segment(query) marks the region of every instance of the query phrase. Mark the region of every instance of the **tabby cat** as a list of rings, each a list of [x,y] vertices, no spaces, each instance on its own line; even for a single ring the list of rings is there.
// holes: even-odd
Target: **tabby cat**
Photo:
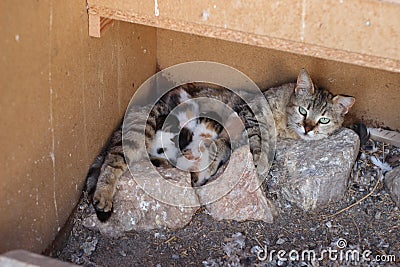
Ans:
[[[192,186],[200,186],[206,183],[229,158],[231,150],[243,144],[244,140],[249,143],[255,165],[260,178],[265,176],[272,158],[270,151],[271,140],[275,138],[291,138],[309,140],[321,139],[330,135],[341,127],[345,115],[356,101],[352,96],[334,95],[328,91],[315,86],[306,70],[302,68],[295,83],[290,83],[266,90],[263,94],[269,107],[262,106],[256,97],[247,102],[230,90],[209,84],[189,84],[176,88],[164,95],[154,107],[133,107],[128,110],[124,126],[127,130],[124,139],[124,147],[129,147],[124,156],[122,145],[122,133],[121,126],[114,132],[100,154],[91,166],[87,178],[87,190],[93,194],[93,204],[100,219],[104,220],[111,214],[113,199],[118,178],[127,168],[127,165],[142,160],[147,153],[154,165],[173,165],[192,172]],[[230,113],[221,115],[224,111],[215,110],[215,106],[206,102],[189,102],[203,97],[217,100],[232,108]],[[184,109],[179,110],[172,115],[174,108],[186,104]],[[138,125],[141,121],[146,123],[145,133]],[[272,112],[273,120],[267,116],[270,108]],[[274,122],[276,131],[272,131]],[[223,117],[225,121],[219,120]]]

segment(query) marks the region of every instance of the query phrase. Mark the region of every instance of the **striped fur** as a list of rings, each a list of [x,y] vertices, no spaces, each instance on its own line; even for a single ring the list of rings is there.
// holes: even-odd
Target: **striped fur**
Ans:
[[[229,158],[231,151],[244,143],[247,137],[259,177],[263,179],[273,158],[270,147],[273,145],[275,138],[298,138],[306,140],[314,140],[326,137],[341,127],[345,115],[354,103],[354,98],[340,95],[335,96],[326,90],[316,88],[307,72],[302,69],[296,82],[269,89],[263,92],[269,106],[263,106],[260,101],[249,92],[242,92],[251,99],[247,104],[240,97],[229,90],[209,84],[189,84],[176,88],[168,93],[153,107],[130,107],[124,120],[126,133],[122,141],[121,126],[113,134],[90,168],[87,178],[87,190],[93,193],[93,204],[100,218],[106,219],[112,212],[112,202],[118,177],[126,170],[127,160],[129,164],[134,164],[148,154],[154,165],[168,165],[172,163],[192,172],[192,186],[200,186],[207,182]],[[218,100],[233,110],[214,110],[218,108],[212,101],[193,103],[191,99],[203,98]],[[125,150],[125,159],[122,149],[123,142]],[[184,109],[173,109],[179,105]]]
[[[182,151],[182,155],[177,160],[177,167],[184,170],[191,172],[192,182],[192,186],[200,186],[205,184],[217,171],[220,166],[227,161],[230,155],[230,141],[219,134],[222,132],[223,126],[217,121],[208,117],[201,117],[196,120],[195,124],[191,126],[191,142],[184,147]]]

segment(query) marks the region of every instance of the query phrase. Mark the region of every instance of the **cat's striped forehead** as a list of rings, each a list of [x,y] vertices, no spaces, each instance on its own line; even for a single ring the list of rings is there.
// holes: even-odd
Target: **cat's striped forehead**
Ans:
[[[332,98],[333,100],[334,95],[328,91],[323,89],[316,89],[313,94],[305,95],[294,95],[293,101],[295,105],[301,106],[307,109],[308,110],[312,110],[314,114],[317,114],[323,116],[327,114],[325,113],[332,111],[333,105]]]

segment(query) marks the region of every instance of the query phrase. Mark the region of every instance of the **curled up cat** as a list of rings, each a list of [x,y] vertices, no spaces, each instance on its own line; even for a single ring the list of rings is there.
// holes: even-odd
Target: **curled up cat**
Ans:
[[[309,141],[325,138],[341,128],[345,116],[356,100],[353,97],[333,94],[326,90],[317,88],[312,81],[306,70],[302,68],[295,83],[289,83],[263,91],[264,101],[252,96],[252,92],[242,92],[251,101],[244,101],[242,97],[230,90],[211,84],[196,83],[180,86],[168,92],[152,107],[141,107],[130,109],[125,118],[124,138],[122,142],[122,125],[115,130],[104,148],[89,169],[87,180],[87,191],[93,194],[93,204],[101,221],[107,219],[112,211],[112,205],[118,179],[127,170],[127,164],[135,164],[147,154],[154,166],[172,166],[191,172],[192,186],[197,187],[206,184],[229,159],[232,151],[245,143],[249,144],[258,176],[264,178],[273,158],[270,151],[271,141],[277,138],[303,139]],[[225,110],[219,110],[212,101],[204,101],[205,98],[219,101],[229,108]],[[130,148],[124,151],[122,143]],[[141,123],[145,126],[145,130],[139,127]]]

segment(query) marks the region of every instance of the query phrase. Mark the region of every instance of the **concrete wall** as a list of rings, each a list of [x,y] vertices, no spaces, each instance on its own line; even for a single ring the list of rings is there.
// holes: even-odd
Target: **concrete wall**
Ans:
[[[156,29],[119,22],[115,22],[108,30],[106,36],[100,39],[88,37],[88,18],[85,1],[27,0],[22,2],[10,0],[0,1],[0,167],[0,253],[17,247],[40,252],[48,246],[64,223],[79,199],[88,167],[104,142],[121,117],[132,94],[143,81],[155,72],[156,40]]]

